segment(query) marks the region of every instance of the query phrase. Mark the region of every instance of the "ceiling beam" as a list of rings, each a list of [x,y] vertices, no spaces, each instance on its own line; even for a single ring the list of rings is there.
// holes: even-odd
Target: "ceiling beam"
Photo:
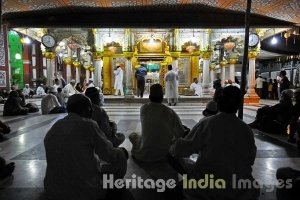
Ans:
[[[244,27],[244,12],[228,10],[197,4],[195,5],[175,5],[143,6],[110,8],[70,7],[71,9],[60,8],[44,10],[13,13],[7,13],[3,15],[3,22],[8,24],[11,27],[83,27],[87,28],[116,27],[124,27],[149,28],[153,27],[162,28],[182,27],[197,28],[237,28]],[[251,14],[251,22],[250,27],[290,27],[294,26],[294,23],[280,20],[255,14]]]

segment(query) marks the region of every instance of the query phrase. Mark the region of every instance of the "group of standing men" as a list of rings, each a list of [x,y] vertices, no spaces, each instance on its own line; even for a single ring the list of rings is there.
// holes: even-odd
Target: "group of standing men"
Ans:
[[[167,100],[169,105],[176,105],[178,101],[178,76],[177,72],[173,71],[172,65],[168,65],[168,71],[165,75],[164,77],[165,83],[165,92]],[[143,98],[145,85],[145,78],[147,74],[147,69],[145,65],[146,64],[140,64],[142,65],[138,68],[137,69],[135,73],[135,77],[137,81],[137,96],[141,98]]]

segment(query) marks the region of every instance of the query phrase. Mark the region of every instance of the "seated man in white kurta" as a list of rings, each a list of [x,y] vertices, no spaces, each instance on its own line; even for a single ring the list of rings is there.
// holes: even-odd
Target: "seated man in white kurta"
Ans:
[[[132,150],[132,157],[140,161],[149,162],[157,162],[166,160],[171,144],[178,138],[184,136],[184,129],[182,123],[180,119],[174,110],[162,104],[163,96],[162,86],[158,84],[151,85],[149,98],[151,102],[143,105],[140,110],[141,128],[142,128],[141,135],[136,133],[132,133],[129,138],[133,145]]]
[[[63,89],[63,93],[65,97],[69,97],[77,93],[76,88],[75,90],[75,85],[76,81],[73,79],[72,79],[69,84],[66,85]]]
[[[198,78],[194,78],[193,80],[194,82],[190,85],[190,89],[191,89],[193,90],[195,95],[197,96],[201,96],[202,94],[202,87],[200,83],[198,82]]]

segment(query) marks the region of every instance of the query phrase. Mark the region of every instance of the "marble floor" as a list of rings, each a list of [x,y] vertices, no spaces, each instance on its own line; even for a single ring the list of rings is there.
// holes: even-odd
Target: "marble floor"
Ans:
[[[43,194],[43,180],[46,166],[45,153],[43,143],[44,136],[53,123],[59,119],[65,116],[65,114],[45,115],[38,113],[33,113],[26,116],[10,117],[2,117],[3,103],[0,107],[0,119],[10,125],[12,129],[12,133],[6,136],[5,140],[0,141],[0,155],[10,162],[16,162],[16,168],[13,176],[0,183],[0,200],[31,200],[44,199]],[[288,144],[277,138],[273,138],[268,135],[255,131],[255,139],[258,150],[253,170],[254,177],[260,180],[265,186],[276,185],[276,179],[275,175],[277,168],[287,166],[300,169],[300,158],[294,146]],[[117,122],[119,132],[123,132],[127,137],[123,145],[127,150],[131,150],[131,145],[128,139],[128,135],[132,132],[141,130],[141,126],[139,120],[139,109],[142,104],[106,104],[105,108],[111,119]],[[178,113],[184,124],[191,128],[203,117],[202,112],[206,105],[202,104],[196,104],[181,103],[177,106],[172,108]],[[260,106],[246,106],[244,109],[244,121],[248,123],[253,121],[258,108],[263,105],[277,103],[273,101],[262,101]],[[132,173],[138,174],[144,177],[149,177],[148,173],[137,165],[132,159],[129,159],[126,177],[131,177]],[[147,191],[142,192],[133,190],[132,193],[136,200],[163,199],[158,193]],[[262,200],[277,200],[275,191],[268,191],[267,188],[262,188],[260,198]],[[39,100],[30,100],[35,102],[40,106]]]

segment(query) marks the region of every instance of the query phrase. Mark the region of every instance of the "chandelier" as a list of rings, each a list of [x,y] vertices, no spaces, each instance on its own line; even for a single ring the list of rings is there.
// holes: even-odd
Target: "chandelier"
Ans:
[[[192,52],[193,54],[193,51],[197,48],[193,45],[191,44],[186,47],[186,51],[191,54]]]
[[[233,42],[229,41],[225,43],[224,44],[224,49],[225,49],[229,52],[231,52],[234,47],[235,47],[235,43]]]

